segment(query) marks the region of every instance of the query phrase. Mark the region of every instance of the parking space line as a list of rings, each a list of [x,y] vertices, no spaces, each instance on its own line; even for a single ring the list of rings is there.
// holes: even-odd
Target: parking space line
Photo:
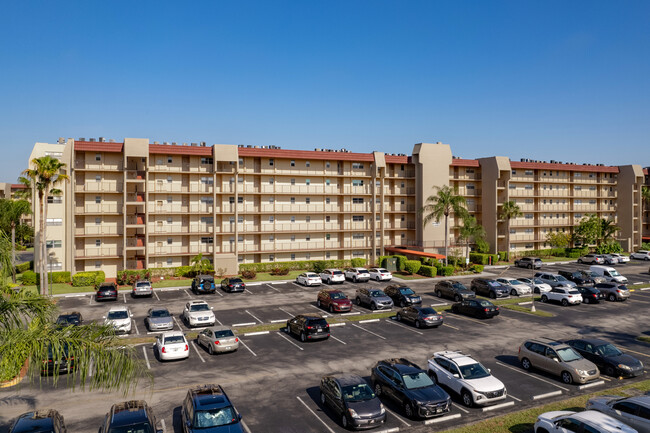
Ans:
[[[249,289],[244,289],[244,291],[252,295],[253,293],[248,290]]]
[[[166,425],[164,419],[161,418],[161,424],[163,433],[164,432],[166,431]]]
[[[514,399],[515,400],[519,402],[523,401],[522,400],[516,397],[511,394],[508,394],[509,397]]]
[[[565,388],[556,384],[552,382],[536,376],[522,370],[496,360],[496,364],[503,366],[512,370],[528,376],[546,383],[561,389],[568,392],[570,390],[567,388]]]
[[[650,301],[642,300],[634,298],[633,301],[634,302],[638,302],[646,304],[650,304]]]
[[[148,369],[151,369],[151,367],[147,353],[146,348],[146,346],[144,346],[142,347],[143,351],[147,366]]]
[[[339,314],[342,316],[356,315],[360,315],[362,313],[359,311],[354,311],[356,312],[351,312]]]
[[[535,395],[532,398],[532,400],[538,400],[546,398],[555,396],[563,394],[561,390],[557,390],[559,391],[555,391],[543,394]]]
[[[434,307],[439,306],[445,306],[449,304],[446,302],[441,302],[443,303],[430,304],[430,306]]]
[[[265,335],[266,335],[270,333],[270,331],[258,331],[256,332],[251,332],[243,334],[245,336]]]
[[[244,323],[238,323],[230,325],[233,327],[250,326],[258,324],[255,322],[246,322]]]
[[[307,304],[311,307],[317,310],[322,313],[323,313],[323,309],[312,304]],[[324,316],[322,317],[326,317],[328,316]]]
[[[456,330],[460,330],[460,329],[448,324],[444,323],[443,324],[442,326],[444,326],[452,328]]]
[[[256,353],[251,350],[244,342],[241,338],[239,338],[239,342],[254,356],[257,357]]]
[[[420,335],[423,335],[423,333],[414,329],[411,328],[406,325],[400,323],[393,320],[386,319],[385,321],[388,323],[390,323],[396,326],[398,326],[408,330],[412,332],[414,332]]]
[[[186,291],[188,290],[184,289],[183,290],[189,299],[190,297],[191,299],[191,295]]]
[[[123,293],[123,298],[125,305],[126,303],[126,295],[127,294]]]
[[[243,420],[240,421],[242,426],[246,432],[247,433],[252,433],[248,426],[247,426]]]
[[[260,324],[264,322],[262,321],[254,315],[247,310],[244,311],[248,314],[260,323]]]
[[[335,337],[330,334],[330,337],[339,342],[342,344],[347,345],[345,344],[348,344],[343,341]]]
[[[183,330],[180,324],[174,315],[173,317],[172,315],[172,318],[178,327],[180,331],[184,331]]]
[[[489,326],[488,324],[480,321],[476,319],[474,319],[467,317],[451,313],[452,314],[447,314],[444,316],[454,318],[459,318],[464,320],[468,320],[474,322],[474,323],[478,323],[484,326]]]
[[[92,305],[93,298],[92,294],[89,298],[89,305]]]
[[[157,291],[153,291],[154,295],[159,302],[160,300],[160,299],[157,293]]]
[[[289,315],[289,316],[294,317],[294,314],[291,313],[287,311],[280,307],[278,309],[284,312]]]
[[[355,324],[351,323],[351,325],[364,331],[371,334],[376,336],[384,340],[386,340],[386,338],[380,335],[366,329],[362,327]]]
[[[624,349],[625,352],[631,352],[636,354],[641,355],[648,357],[650,357],[650,355],[649,355],[645,353],[638,352],[628,349]]]
[[[604,380],[601,380],[594,382],[578,386],[579,391],[580,390],[588,388],[605,384]]]
[[[205,361],[200,352],[198,348],[192,339],[190,342],[192,346],[203,363],[205,363]]]
[[[357,323],[371,323],[378,322],[381,320],[377,318],[373,319],[361,320]]]
[[[221,292],[220,290],[216,290],[215,288],[215,294],[216,292],[219,296],[223,297],[224,296]]]
[[[306,409],[314,415],[327,429],[330,433],[335,433],[335,431],[328,426],[309,406],[299,397],[301,396],[296,396],[297,399],[304,405]]]
[[[135,328],[137,336],[138,335],[140,335],[139,329],[138,328],[137,323],[136,321],[132,319],[133,324]]]
[[[481,408],[482,412],[484,412],[496,410],[507,407],[516,405],[514,401],[510,401],[504,403],[498,404],[491,406],[486,406]]]
[[[328,325],[331,327],[344,326],[347,324],[344,322],[337,322],[339,323],[334,323]]]
[[[271,320],[270,323],[277,323],[286,322],[286,319],[279,319],[275,320]]]
[[[266,286],[267,286],[273,290],[279,293],[281,293],[281,291],[275,288],[271,285],[270,284],[266,284]]]
[[[460,418],[462,416],[459,414],[451,414],[453,415],[443,416],[443,417],[426,420],[424,423],[426,425],[443,422],[454,419]]]
[[[300,350],[303,351],[304,349],[295,343],[293,342],[280,331],[278,331],[277,334],[291,344]]]
[[[393,416],[394,417],[400,421],[408,427],[411,427],[411,425],[400,416],[396,414],[396,413],[389,409],[384,405],[386,411],[392,414]]]
[[[465,413],[469,413],[469,410],[468,410],[457,404],[452,402],[451,404],[452,406],[453,407]]]

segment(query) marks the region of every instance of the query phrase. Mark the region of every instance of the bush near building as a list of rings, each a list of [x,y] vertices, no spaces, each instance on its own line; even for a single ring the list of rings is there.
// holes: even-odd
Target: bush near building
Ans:
[[[318,261],[300,261],[278,262],[250,263],[240,264],[239,271],[242,272],[248,270],[253,270],[258,273],[267,272],[272,272],[278,268],[282,268],[288,271],[297,270],[306,270],[313,269],[314,263]],[[350,260],[327,260],[327,268],[342,268],[349,267],[351,262]],[[365,264],[365,259],[358,259],[363,261]]]
[[[72,276],[72,287],[93,286],[97,287],[105,281],[105,273],[102,271],[90,271],[86,272],[81,272],[77,273]]]
[[[437,273],[437,268],[433,266],[423,265],[421,265],[418,274],[427,277],[436,277]]]
[[[40,278],[38,274],[30,270],[28,270],[22,273],[22,284],[25,285],[36,285],[39,280],[40,282]]]
[[[496,264],[498,260],[497,254],[489,254],[477,253],[471,252],[469,258],[471,263],[476,264],[483,265]]]
[[[25,262],[15,266],[16,272],[18,274],[20,274],[31,269],[30,264],[32,262]]]
[[[151,277],[151,272],[147,269],[140,270],[128,270],[118,271],[117,276],[117,285],[131,285],[135,282],[141,280],[149,280]]]
[[[254,270],[244,270],[246,271],[242,271],[241,274],[242,278],[246,279],[251,280],[256,278],[257,274]]]
[[[420,269],[422,265],[420,261],[418,260],[406,260],[404,264],[404,272],[408,273],[409,274],[417,274]]]
[[[454,272],[455,268],[454,266],[443,266],[442,269],[442,275],[445,276],[452,276]]]

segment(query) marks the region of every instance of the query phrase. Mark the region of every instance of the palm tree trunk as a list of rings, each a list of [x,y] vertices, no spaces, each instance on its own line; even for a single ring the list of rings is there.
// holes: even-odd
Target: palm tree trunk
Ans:
[[[45,224],[44,217],[44,211],[43,196],[39,194],[39,227],[40,231],[39,242],[39,266],[38,264],[40,291],[41,295],[44,295],[44,284],[43,280],[44,276],[43,268],[44,244],[45,246],[44,233],[44,228]]]
[[[449,216],[445,215],[445,266],[448,266],[448,217]]]
[[[16,262],[15,243],[15,228],[16,226],[14,222],[11,223],[12,235],[12,281],[15,285],[16,283]]]
[[[48,272],[48,256],[46,243],[47,243],[46,233],[46,229],[47,225],[44,223],[43,238],[44,236],[43,243],[43,247],[44,253],[43,260],[45,274],[44,279],[45,286],[44,294],[48,295],[50,294]],[[44,200],[44,215],[45,221],[47,218],[47,202],[48,201]],[[49,194],[49,187],[45,195],[46,199]]]

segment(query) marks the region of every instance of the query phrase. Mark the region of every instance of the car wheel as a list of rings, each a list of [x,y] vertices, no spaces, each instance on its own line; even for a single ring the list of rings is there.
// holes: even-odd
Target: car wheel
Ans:
[[[646,261],[650,261],[650,257],[647,256],[643,259]]]
[[[539,294],[540,292],[539,288],[535,287],[533,290],[534,295],[535,294]]]
[[[406,302],[402,300],[400,303],[400,307],[404,308],[405,306],[406,308]]]
[[[306,342],[307,339],[305,334],[306,333],[302,332],[301,331],[300,338],[302,342]]]
[[[563,307],[564,305],[565,307],[568,306],[568,302],[567,299],[562,299],[561,303]]]
[[[287,325],[285,328],[285,332],[288,334],[292,333],[291,332],[290,327]]]
[[[609,294],[608,296],[608,300],[612,302],[615,302],[616,300],[616,296],[613,294]]]
[[[355,275],[353,278],[353,282],[356,283],[358,282],[357,278]]]
[[[461,393],[461,397],[463,404],[467,407],[472,407],[473,403],[473,399],[471,394],[467,390],[463,390]]]
[[[516,290],[514,289],[512,289],[510,293],[511,296],[518,296],[518,294]]]
[[[615,377],[616,376],[616,372],[613,366],[609,365],[607,365],[604,370],[605,374],[611,377]]]
[[[330,313],[334,313],[334,309],[332,305],[329,306],[329,311]]]
[[[323,406],[326,404],[326,399],[324,394],[321,390],[320,395],[320,401]]]
[[[461,298],[459,295],[455,295],[454,297],[454,301],[457,302],[461,302],[462,299]]]
[[[523,368],[526,370],[530,370],[532,366],[528,358],[522,358],[521,363],[522,368]]]
[[[321,301],[319,300],[317,300],[317,307],[321,308]]]
[[[376,310],[377,308],[376,304],[373,301],[370,306],[371,311],[372,310]]]
[[[343,428],[347,429],[348,427],[348,422],[347,418],[344,413],[342,416],[341,424]]]
[[[208,347],[208,351],[209,355],[213,355],[214,354],[214,350],[212,345],[211,343]]]
[[[545,303],[548,302],[548,297],[546,295],[542,295],[541,300],[541,302]]]
[[[380,277],[378,275],[376,278],[377,283],[378,282],[380,281]]]
[[[436,292],[435,292],[437,297],[441,298],[442,296],[442,294],[440,290],[436,290]]]
[[[402,318],[400,313],[397,313],[396,318],[397,321],[400,322],[401,322]]]
[[[566,384],[571,384],[573,381],[573,379],[571,375],[568,371],[563,371],[561,375],[561,377],[562,381]]]
[[[356,303],[359,307],[361,304],[361,302],[360,297],[357,297],[356,299]]]
[[[495,299],[496,297],[496,293],[491,291],[489,294],[489,296],[491,299]]]
[[[376,385],[375,383],[375,393],[379,398],[382,395],[383,391],[381,386],[378,382]]]
[[[527,268],[530,269],[532,269],[532,264],[528,264]]]
[[[583,260],[582,259],[578,259],[577,262],[577,263],[582,264],[583,262]]]
[[[404,406],[404,412],[407,418],[413,418],[413,414],[414,415],[412,406],[408,401]]]
[[[416,328],[421,328],[421,326],[422,326],[420,321],[418,320],[416,320],[415,325]]]

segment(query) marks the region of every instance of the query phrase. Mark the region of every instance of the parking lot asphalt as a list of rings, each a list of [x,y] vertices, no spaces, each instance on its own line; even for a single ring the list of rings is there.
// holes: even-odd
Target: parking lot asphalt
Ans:
[[[154,377],[154,383],[142,382],[128,399],[141,398],[148,401],[169,432],[180,432],[180,404],[189,387],[209,383],[221,383],[242,414],[247,432],[343,432],[337,416],[320,404],[318,389],[320,378],[328,373],[356,373],[369,380],[370,368],[380,359],[404,357],[425,368],[431,353],[442,350],[461,350],[482,362],[508,388],[508,398],[498,405],[485,408],[465,408],[457,396],[451,395],[454,402],[451,412],[443,417],[426,420],[408,420],[399,408],[385,400],[389,413],[387,424],[377,430],[416,432],[446,429],[496,415],[583,393],[610,388],[621,384],[620,379],[603,376],[601,380],[583,386],[563,384],[558,378],[536,371],[527,372],[520,367],[517,358],[518,347],[526,338],[537,337],[564,339],[578,335],[605,338],[649,364],[650,356],[647,346],[635,340],[635,336],[650,329],[650,290],[634,290],[634,283],[650,281],[647,263],[633,262],[618,267],[620,273],[628,277],[633,294],[628,301],[566,307],[535,302],[535,309],[551,312],[554,317],[542,317],[502,308],[500,316],[486,321],[444,312],[445,325],[435,329],[420,329],[395,321],[393,317],[346,323],[331,328],[331,339],[306,344],[280,331],[251,335],[239,333],[242,344],[237,352],[212,356],[192,341],[189,359],[164,363],[157,360],[150,344],[139,345],[136,352],[148,366]],[[299,313],[317,313],[328,319],[331,315],[315,306],[318,287],[302,287],[292,282],[251,284],[244,293],[195,296],[189,289],[157,290],[152,298],[133,298],[121,292],[117,302],[98,302],[90,295],[56,298],[61,311],[80,311],[86,321],[100,321],[112,305],[126,305],[134,315],[133,333],[148,334],[143,321],[151,306],[166,306],[176,319],[176,329],[190,331],[180,318],[184,304],[193,299],[206,300],[213,308],[218,322],[236,329],[257,324],[280,323]],[[32,408],[56,408],[64,415],[69,431],[90,432],[96,430],[112,404],[126,399],[122,394],[73,390],[63,379],[56,388],[48,378],[41,385],[24,383],[1,391],[0,432],[8,431],[11,419]],[[452,301],[435,297],[435,279],[404,281],[422,296],[424,305],[450,305]],[[384,287],[389,283],[355,283],[347,282],[337,286],[353,299],[357,287]],[[511,268],[489,269],[493,275],[519,277],[533,275],[532,270]],[[545,270],[580,269],[589,267],[573,263],[546,266]],[[354,305],[351,314],[370,313],[368,309]],[[469,286],[472,276],[461,280]]]

